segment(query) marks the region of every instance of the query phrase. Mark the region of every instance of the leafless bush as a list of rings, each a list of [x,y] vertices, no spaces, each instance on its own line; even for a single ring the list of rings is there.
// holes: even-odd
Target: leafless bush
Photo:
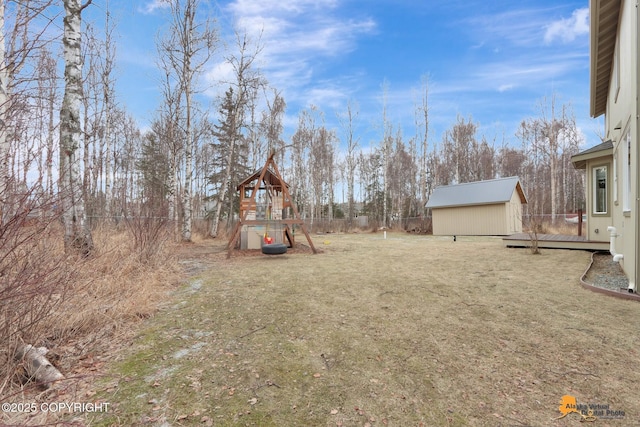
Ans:
[[[125,223],[128,230],[132,237],[133,250],[140,256],[140,260],[145,261],[151,261],[171,238],[171,225],[169,220],[164,217],[140,216],[133,216],[125,219]]]
[[[175,258],[168,248],[170,241],[170,225],[165,219],[136,217],[128,219],[124,229],[111,224],[99,225],[95,231],[96,250],[88,257],[64,254],[63,231],[55,199],[31,191],[18,197],[12,194],[11,203],[3,206],[0,225],[0,343],[0,399],[16,393],[15,387],[19,366],[14,357],[17,348],[23,344],[42,345],[59,351],[61,363],[68,368],[74,365],[73,359],[81,356],[74,350],[72,355],[64,350],[74,343],[80,343],[81,352],[91,351],[89,347],[112,346],[111,337],[127,324],[151,315],[179,274]]]
[[[544,223],[541,216],[530,216],[527,221],[525,225],[525,229],[526,229],[531,241],[530,249],[532,254],[540,254],[539,243],[539,234],[543,234],[545,232]]]
[[[210,220],[203,218],[194,218],[192,225],[192,232],[193,236],[199,239],[204,239],[208,237],[209,233],[210,226],[209,222]],[[226,230],[226,227],[219,227],[219,236],[220,232]]]
[[[0,227],[0,330],[1,353],[0,364],[4,370],[1,374],[5,384],[7,379],[11,378],[15,366],[12,362],[15,349],[23,343],[37,343],[46,337],[46,325],[55,314],[57,308],[64,299],[74,280],[73,260],[66,257],[61,247],[61,229],[53,200],[47,197],[30,192],[26,192],[18,197],[13,195],[10,212],[5,212]]]

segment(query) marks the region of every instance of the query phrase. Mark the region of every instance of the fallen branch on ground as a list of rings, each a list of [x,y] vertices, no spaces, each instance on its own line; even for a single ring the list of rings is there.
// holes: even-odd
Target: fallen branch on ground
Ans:
[[[27,375],[27,378],[35,380],[40,385],[48,389],[54,382],[65,378],[59,370],[53,366],[45,356],[48,351],[45,347],[41,347],[37,348],[29,344],[18,347],[16,354],[16,359],[23,362],[23,366]]]

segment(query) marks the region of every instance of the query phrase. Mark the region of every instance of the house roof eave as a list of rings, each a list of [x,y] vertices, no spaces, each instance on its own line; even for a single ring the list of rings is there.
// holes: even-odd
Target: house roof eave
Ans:
[[[591,0],[590,5],[590,115],[595,118],[605,113],[613,68],[614,55],[617,36],[619,16],[620,14],[621,0]]]
[[[573,164],[575,169],[586,169],[586,165],[588,160],[590,160],[609,156],[613,156],[613,142],[609,140],[583,151],[571,157],[571,160]]]

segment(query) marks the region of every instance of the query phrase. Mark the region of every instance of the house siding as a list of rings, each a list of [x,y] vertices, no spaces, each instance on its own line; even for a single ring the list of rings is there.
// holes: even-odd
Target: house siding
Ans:
[[[522,218],[523,220],[522,205],[519,195],[515,190],[507,207],[507,216],[508,234],[522,233]]]
[[[587,238],[592,241],[609,241],[609,234],[606,228],[612,224],[613,211],[615,207],[613,203],[613,188],[616,183],[613,179],[613,171],[611,157],[605,157],[603,158],[598,158],[587,161],[586,172],[586,195],[588,212],[587,229]],[[594,214],[594,193],[593,188],[594,182],[593,169],[602,166],[606,166],[609,189],[607,197],[608,214]]]
[[[611,217],[605,218],[608,224],[602,224],[599,235],[604,232],[608,238],[606,226],[614,226],[618,235],[615,240],[615,250],[624,256],[620,264],[632,283],[637,283],[638,269],[637,261],[638,235],[638,210],[640,206],[638,200],[638,165],[640,158],[638,151],[638,91],[639,79],[637,54],[638,50],[638,22],[640,13],[636,9],[635,2],[622,1],[618,29],[616,54],[618,63],[612,68],[605,118],[605,136],[613,141],[613,156],[616,162],[616,179],[612,182],[616,187],[617,200],[613,202]],[[623,164],[628,161],[623,145],[628,132],[631,136],[631,157],[630,176],[630,210],[623,211]],[[590,167],[586,173],[591,174]],[[590,227],[590,235],[594,230]],[[586,191],[589,198],[589,190]]]
[[[432,213],[433,217],[433,235],[506,235],[510,234],[507,214],[511,209],[511,203],[502,203],[498,204],[443,208],[433,209]]]

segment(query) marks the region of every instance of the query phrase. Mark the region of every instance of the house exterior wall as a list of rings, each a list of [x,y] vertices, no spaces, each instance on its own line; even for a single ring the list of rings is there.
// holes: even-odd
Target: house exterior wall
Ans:
[[[507,213],[510,209],[510,203],[501,203],[499,204],[438,208],[433,208],[432,213],[433,235],[509,235],[508,217]]]
[[[607,230],[608,226],[612,225],[613,211],[615,207],[613,204],[615,182],[611,156],[605,156],[605,157],[588,160],[586,167],[586,190],[587,222],[586,226],[587,232],[587,239],[593,241],[609,241],[609,234]],[[594,191],[593,187],[595,182],[594,173],[594,169],[603,166],[607,166],[607,182],[608,186],[607,197],[607,205],[608,211],[606,214],[594,213]]]
[[[614,182],[615,190],[611,216],[607,225],[615,227],[618,235],[615,240],[615,249],[625,257],[619,262],[633,285],[637,283],[638,269],[637,261],[638,241],[638,210],[640,206],[638,200],[638,165],[640,161],[638,146],[639,135],[638,122],[638,102],[637,98],[639,81],[638,64],[638,22],[640,13],[633,1],[622,1],[621,6],[616,49],[614,55],[614,64],[612,68],[605,117],[605,133],[607,138],[613,140],[613,158],[615,173]],[[630,139],[630,153],[627,141],[627,134]],[[587,174],[591,173],[592,168],[587,168]],[[625,175],[625,167],[628,167],[628,175]],[[601,228],[600,233],[607,230]],[[592,176],[588,182],[592,182]]]

